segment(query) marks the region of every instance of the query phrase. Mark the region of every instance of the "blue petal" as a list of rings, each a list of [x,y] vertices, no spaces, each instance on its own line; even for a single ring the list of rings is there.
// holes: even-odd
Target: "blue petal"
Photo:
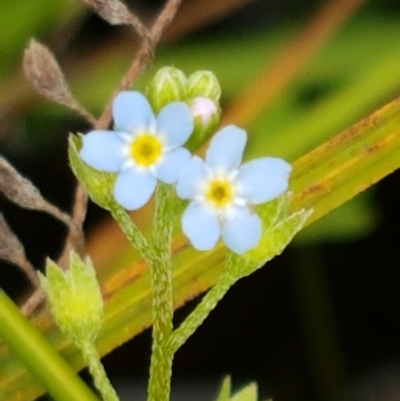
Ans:
[[[216,214],[199,203],[192,202],[186,209],[182,217],[182,230],[191,242],[194,248],[204,251],[212,249],[216,245],[221,233],[221,228]]]
[[[245,131],[233,125],[231,125],[222,129],[214,136],[206,153],[205,159],[207,164],[213,168],[220,169],[224,171],[229,171],[239,166],[241,162],[247,139],[247,135]]]
[[[158,179],[166,183],[171,184],[177,181],[179,176],[190,163],[191,155],[187,149],[183,148],[179,148],[165,154],[164,158],[160,164],[157,168],[157,174]]]
[[[124,150],[124,141],[112,131],[92,131],[83,136],[82,143],[83,145],[80,151],[80,155],[83,161],[95,169],[108,172],[117,172],[125,161]]]
[[[150,129],[154,129],[155,119],[153,112],[149,103],[145,97],[141,93],[133,91],[125,91],[119,93],[113,101],[113,116],[115,128],[116,131],[135,132]]]
[[[148,202],[154,191],[157,180],[147,171],[140,171],[132,167],[121,172],[116,179],[114,190],[114,196],[116,201],[123,207],[128,210],[135,210],[140,208]]]
[[[241,196],[248,200],[253,204],[257,204],[269,201],[282,194],[288,188],[288,180],[291,169],[291,165],[279,158],[269,158],[265,157],[251,161],[241,166],[239,173],[236,179]]]
[[[222,238],[229,249],[238,254],[242,254],[247,251],[255,247],[259,242],[261,238],[262,228],[260,219],[256,214],[252,213],[246,208],[242,207],[237,209],[235,214],[225,222],[222,228]]]
[[[172,147],[172,148],[180,146],[184,144],[190,136],[193,130],[193,120],[191,116],[189,107],[185,103],[179,102],[174,102],[164,107],[160,112],[157,118],[157,130],[160,135],[164,137],[165,141],[167,147]]]
[[[199,194],[201,182],[206,179],[206,167],[203,160],[197,156],[193,156],[190,162],[186,167],[181,173],[178,180],[176,187],[176,191],[178,196],[183,199],[192,199]]]

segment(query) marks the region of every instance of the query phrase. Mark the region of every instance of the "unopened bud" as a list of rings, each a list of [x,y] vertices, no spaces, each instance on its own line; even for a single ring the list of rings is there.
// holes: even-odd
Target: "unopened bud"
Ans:
[[[103,302],[99,285],[96,278],[96,274],[90,259],[82,260],[76,253],[71,253],[69,270],[64,271],[54,262],[50,260],[47,261],[46,272],[46,276],[39,274],[41,285],[46,294],[55,320],[62,332],[76,344],[94,341],[100,328],[103,312]]]
[[[192,74],[187,80],[187,97],[189,98],[204,97],[209,98],[219,105],[221,94],[221,88],[217,78],[211,71],[201,70]]]
[[[194,150],[207,141],[208,138],[215,132],[220,120],[221,112],[218,104],[209,98],[200,96],[188,101],[188,102],[194,123],[194,129],[192,134],[185,146],[190,150]]]
[[[149,101],[155,112],[160,111],[163,107],[172,102],[183,101],[186,93],[186,78],[184,73],[180,70],[174,67],[162,67],[156,74],[147,87],[146,91]]]

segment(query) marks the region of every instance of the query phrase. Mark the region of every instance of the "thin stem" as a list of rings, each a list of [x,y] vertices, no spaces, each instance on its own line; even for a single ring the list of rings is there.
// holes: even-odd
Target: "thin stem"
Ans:
[[[64,222],[67,226],[69,230],[64,245],[62,253],[58,259],[57,264],[65,269],[68,265],[68,260],[71,250],[75,250],[78,254],[82,255],[84,250],[84,234],[82,228],[86,213],[88,197],[82,185],[78,183],[75,195],[75,199],[72,216],[67,219],[64,219]],[[43,301],[45,297],[41,289],[37,288],[22,305],[21,310],[25,315],[30,316],[38,307]],[[35,273],[36,281],[37,279],[37,274]]]
[[[153,239],[156,251],[159,256],[150,266],[151,277],[153,292],[152,304],[153,322],[153,337],[149,384],[148,385],[148,401],[169,401],[171,381],[173,353],[169,352],[166,345],[169,339],[173,329],[173,304],[172,281],[171,246],[172,232],[172,191],[171,186],[161,183],[157,185],[156,200],[156,206]]]
[[[69,230],[62,253],[58,259],[57,264],[64,269],[68,268],[69,263],[68,263],[70,254],[72,250],[76,252],[80,255],[83,255],[85,246],[85,241],[82,227],[85,219],[87,207],[88,196],[82,184],[78,183],[75,192],[75,198],[72,215],[69,219],[69,223],[68,226]]]
[[[119,398],[116,393],[108,378],[100,359],[99,355],[93,343],[87,342],[78,346],[88,366],[90,372],[94,380],[94,384],[99,391],[102,396],[103,401],[119,401]]]
[[[0,337],[41,383],[52,397],[58,401],[99,401],[93,393],[80,379],[67,363],[58,355],[41,334],[20,312],[14,304],[3,291],[0,291]]]
[[[167,347],[170,353],[174,354],[178,350],[206,319],[219,302],[225,295],[231,287],[238,279],[238,278],[230,274],[223,274],[202,299],[195,309],[176,330],[174,330],[168,342]]]
[[[117,222],[133,247],[140,252],[150,269],[152,289],[153,336],[152,353],[150,371],[150,378],[148,387],[149,401],[169,401],[170,385],[172,370],[172,362],[173,354],[167,351],[166,344],[172,332],[173,326],[172,270],[170,253],[172,232],[172,213],[171,196],[172,192],[170,186],[161,183],[157,186],[156,197],[155,226],[153,236],[154,245],[151,245],[132,221],[128,213],[118,205],[114,205],[110,210],[113,217]]]
[[[25,258],[23,260],[21,257],[20,263],[17,265],[26,276],[29,280],[34,288],[37,289],[40,285],[37,273],[36,271],[30,262]]]
[[[150,266],[153,292],[152,305],[153,316],[152,347],[152,352],[150,370],[150,377],[148,387],[148,401],[168,401],[169,399],[171,382],[173,353],[169,352],[166,345],[172,332],[173,307],[172,292],[172,272],[170,267],[170,263],[165,263],[160,258]]]
[[[151,61],[154,53],[154,49],[164,30],[172,21],[182,1],[183,0],[169,0],[158,16],[151,28],[149,34],[143,37],[143,40],[135,57],[131,63],[113,94],[112,99],[121,91],[125,90],[132,86],[133,83],[140,73],[145,70]],[[97,121],[95,127],[97,129],[103,129],[109,126],[111,119],[111,106],[112,102],[109,102],[100,117]]]
[[[44,293],[41,288],[37,288],[29,297],[24,303],[21,307],[21,311],[24,315],[28,317],[32,315],[38,307],[45,300],[45,296]]]
[[[161,257],[164,263],[170,264],[171,252],[172,231],[173,209],[173,186],[160,182],[157,184],[155,200],[156,201],[153,225],[154,229],[153,234],[153,243],[156,249],[161,253]]]
[[[140,253],[145,260],[148,265],[151,266],[152,262],[159,258],[154,249],[147,240],[136,225],[132,221],[128,213],[123,209],[116,204],[110,209],[110,211],[114,219],[118,224],[128,240],[133,247]]]

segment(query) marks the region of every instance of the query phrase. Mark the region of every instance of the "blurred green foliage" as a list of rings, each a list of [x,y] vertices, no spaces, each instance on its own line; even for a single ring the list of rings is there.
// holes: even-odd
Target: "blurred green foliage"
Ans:
[[[4,85],[1,81],[6,80],[8,75],[19,68],[20,61],[24,48],[32,36],[45,37],[51,30],[56,29],[71,21],[71,19],[76,18],[78,10],[82,9],[78,4],[65,0],[59,0],[55,1],[49,0],[19,0],[17,1],[3,1],[0,5],[0,24],[1,28],[0,43],[0,78],[0,82]]]

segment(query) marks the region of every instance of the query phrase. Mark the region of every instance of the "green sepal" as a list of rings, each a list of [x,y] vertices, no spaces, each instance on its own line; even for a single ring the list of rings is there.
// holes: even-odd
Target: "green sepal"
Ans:
[[[258,205],[254,206],[254,210],[256,214],[260,217],[264,230],[268,230],[278,223],[279,220],[283,220],[285,218],[289,215],[289,211],[290,203],[293,195],[291,192],[287,192],[276,198],[271,201]]]
[[[221,110],[220,105],[211,99],[203,96],[199,96],[186,101],[191,110],[194,124],[193,132],[188,141],[186,142],[185,147],[191,151],[195,150],[207,141],[214,133],[220,121],[221,115]]]
[[[70,256],[70,262],[69,269],[64,271],[54,262],[49,259],[46,266],[46,276],[40,273],[39,275],[41,286],[47,296],[54,319],[62,332],[76,344],[80,344],[94,341],[100,328],[103,315],[103,302],[99,285],[96,278],[96,274],[93,265],[88,257],[84,262],[76,253],[72,252]]]
[[[204,70],[199,70],[188,77],[186,86],[187,94],[187,98],[192,99],[198,97],[205,97],[211,99],[215,104],[219,105],[221,94],[221,88],[219,82],[214,73],[210,71]]]
[[[115,180],[115,174],[99,171],[92,168],[85,163],[81,158],[79,154],[79,151],[82,145],[82,139],[78,136],[71,134],[69,137],[68,153],[70,166],[78,181],[83,185],[93,202],[97,204],[104,209],[109,210],[115,202],[113,192]]]
[[[259,243],[256,247],[241,255],[228,251],[228,258],[227,263],[230,277],[234,277],[237,279],[250,275],[261,267],[267,262],[283,252],[287,245],[291,242],[293,238],[303,227],[312,212],[311,209],[303,209],[294,213],[289,213],[290,194],[285,194],[273,201],[260,206],[257,209],[258,214],[261,219],[263,227],[263,232]]]
[[[172,102],[180,101],[184,101],[186,93],[186,75],[180,70],[171,66],[167,66],[161,68],[150,82],[146,89],[146,93],[149,101],[155,112],[159,112],[165,106]]]

